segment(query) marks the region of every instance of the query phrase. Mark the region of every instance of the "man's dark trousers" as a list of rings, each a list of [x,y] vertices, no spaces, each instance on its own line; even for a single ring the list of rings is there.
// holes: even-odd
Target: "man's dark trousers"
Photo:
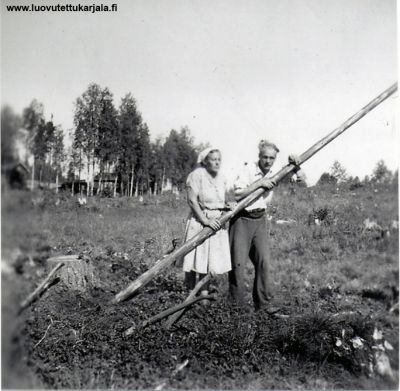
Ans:
[[[231,222],[229,232],[232,268],[229,274],[230,293],[234,300],[240,305],[245,305],[245,284],[246,264],[249,257],[255,268],[255,276],[253,288],[253,299],[256,310],[260,309],[267,306],[271,297],[271,291],[269,267],[270,256],[268,223],[265,214],[257,218],[251,217],[241,215]]]

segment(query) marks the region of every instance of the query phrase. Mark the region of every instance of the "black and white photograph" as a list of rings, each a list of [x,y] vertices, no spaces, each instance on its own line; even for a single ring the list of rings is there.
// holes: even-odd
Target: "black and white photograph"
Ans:
[[[138,390],[397,390],[399,386],[399,188],[398,6],[397,0],[1,0],[1,389]]]

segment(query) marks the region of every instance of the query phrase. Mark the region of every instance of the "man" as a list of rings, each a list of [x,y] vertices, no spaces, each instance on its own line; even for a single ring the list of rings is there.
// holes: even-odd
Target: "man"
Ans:
[[[269,271],[270,253],[268,233],[268,221],[266,217],[267,206],[271,201],[273,192],[269,191],[264,194],[252,204],[239,213],[231,222],[229,231],[232,269],[229,273],[230,292],[234,300],[240,305],[245,305],[245,271],[246,261],[250,257],[255,269],[255,278],[253,288],[253,302],[256,310],[264,309],[271,314],[280,310],[277,308],[273,308],[270,303],[272,296]],[[234,185],[234,191],[236,202],[241,200],[259,188],[270,190],[276,185],[271,180],[271,170],[279,150],[276,145],[263,139],[259,144],[259,158],[258,162],[246,165],[244,170],[237,178]],[[298,167],[296,174],[298,182],[305,182],[305,176]],[[296,156],[289,156],[289,163],[297,165],[298,161]]]

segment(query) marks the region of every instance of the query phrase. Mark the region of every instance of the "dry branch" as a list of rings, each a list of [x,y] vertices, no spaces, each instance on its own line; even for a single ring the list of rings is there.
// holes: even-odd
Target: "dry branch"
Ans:
[[[52,317],[51,319],[50,317],[50,323],[47,328],[42,338],[35,344],[33,348],[36,348],[45,338],[51,326],[55,323],[59,323],[61,321],[53,321]]]
[[[164,258],[156,262],[154,266],[136,279],[123,290],[116,295],[112,301],[113,304],[132,298],[137,292],[142,287],[148,283],[165,268],[173,264],[175,260],[187,254],[215,233],[211,228],[205,227],[203,230],[186,242],[180,247]],[[397,89],[397,83],[395,83],[341,125],[312,146],[301,155],[299,157],[299,166],[305,162],[324,147],[340,135],[346,130],[394,93]],[[233,210],[223,215],[219,220],[222,226],[234,217],[242,210],[251,204],[267,191],[263,188],[259,188],[239,202]],[[289,174],[296,171],[299,167],[292,164],[287,164],[270,179],[276,185],[285,177]]]
[[[157,386],[155,388],[156,391],[160,391],[161,390],[167,385],[168,381],[169,380],[173,379],[176,375],[188,365],[189,361],[187,358],[183,363],[179,364],[172,372],[168,379],[164,381]]]
[[[61,262],[54,267],[43,281],[25,300],[20,303],[19,311],[18,314],[19,314],[31,304],[35,301],[53,284],[54,280],[51,280],[54,275],[58,270],[64,266],[64,263]]]
[[[188,296],[184,302],[185,303],[189,302],[192,298],[194,298],[203,286],[209,282],[211,278],[211,274],[208,274],[200,280]],[[175,322],[181,317],[185,310],[186,309],[182,309],[182,310],[176,312],[169,317],[165,325],[166,329],[170,329]]]
[[[151,324],[159,321],[169,316],[174,313],[190,306],[201,300],[216,300],[216,294],[212,294],[210,295],[196,297],[190,300],[191,301],[186,301],[174,307],[168,309],[156,315],[149,319],[144,321],[139,327],[133,326],[126,330],[124,333],[125,336],[128,336],[132,334],[139,328],[143,328]]]

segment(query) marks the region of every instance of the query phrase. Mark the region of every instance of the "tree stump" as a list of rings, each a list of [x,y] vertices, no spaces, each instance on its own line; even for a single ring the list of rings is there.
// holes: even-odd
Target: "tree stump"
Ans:
[[[49,269],[54,268],[58,263],[62,262],[65,266],[58,271],[58,276],[65,286],[72,290],[84,292],[91,286],[98,286],[98,278],[96,275],[94,267],[90,260],[83,259],[79,259],[77,255],[68,255],[66,256],[60,256],[49,258],[47,261],[47,265]]]

